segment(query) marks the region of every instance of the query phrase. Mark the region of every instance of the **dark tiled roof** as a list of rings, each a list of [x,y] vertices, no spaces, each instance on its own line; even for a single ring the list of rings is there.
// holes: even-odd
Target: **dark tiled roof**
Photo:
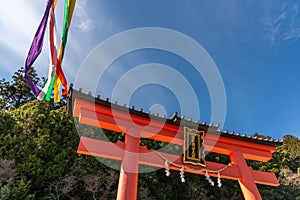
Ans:
[[[72,102],[74,98],[78,98],[101,105],[112,108],[117,109],[121,111],[125,111],[142,117],[149,118],[151,117],[152,119],[165,122],[170,124],[186,126],[194,128],[198,126],[198,130],[203,130],[210,133],[215,133],[225,137],[241,140],[264,144],[268,145],[277,146],[282,145],[283,141],[278,139],[276,140],[270,137],[260,137],[243,134],[233,132],[229,132],[228,130],[223,131],[219,129],[220,124],[209,124],[209,125],[205,122],[200,122],[200,120],[192,121],[192,118],[187,119],[183,116],[179,117],[176,111],[171,118],[167,118],[165,115],[160,117],[158,113],[144,112],[142,108],[138,110],[135,109],[135,106],[127,107],[127,104],[119,105],[117,101],[115,102],[110,102],[109,98],[101,99],[99,94],[97,97],[93,97],[91,91],[86,94],[82,93],[82,89],[74,90],[71,85],[70,87],[68,101],[67,110],[67,114],[72,115],[73,106]]]

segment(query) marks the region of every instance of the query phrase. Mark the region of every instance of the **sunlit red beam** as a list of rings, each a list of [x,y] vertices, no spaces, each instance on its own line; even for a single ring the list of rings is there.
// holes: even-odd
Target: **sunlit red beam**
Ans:
[[[124,149],[124,143],[119,141],[118,143],[113,143],[86,137],[81,137],[77,152],[80,154],[111,159],[116,160],[122,160]],[[164,168],[164,162],[166,161],[153,151],[147,149],[145,146],[140,147],[139,160],[139,164],[161,168]],[[269,185],[278,187],[279,183],[274,173],[265,172],[254,170],[250,167],[255,183]],[[239,180],[241,177],[237,168],[234,164],[221,172],[221,178],[224,178],[234,180]],[[183,159],[181,156],[165,153],[160,152],[161,155],[177,164],[183,165],[182,161]],[[227,166],[223,164],[206,161],[206,168],[212,170],[217,170]],[[185,163],[184,165],[191,168],[196,169],[201,169],[201,166],[190,165]],[[201,172],[190,171],[185,169],[186,172],[205,175],[205,171]],[[181,168],[171,165],[170,164],[170,169],[174,170],[178,170]],[[210,173],[208,174],[215,177],[218,175],[215,173]],[[114,144],[116,148],[111,149]]]

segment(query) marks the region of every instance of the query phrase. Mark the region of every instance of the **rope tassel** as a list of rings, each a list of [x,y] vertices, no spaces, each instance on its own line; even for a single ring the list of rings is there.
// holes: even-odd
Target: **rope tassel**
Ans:
[[[184,168],[183,166],[180,170],[180,174],[181,182],[184,183],[185,181],[185,180],[184,176],[185,178],[184,173]]]
[[[156,151],[154,151],[155,153],[165,160],[164,166],[165,166],[166,177],[170,175],[170,164],[174,166],[179,168],[180,166],[180,177],[182,182],[185,182],[184,169],[185,169],[190,172],[194,172],[197,173],[206,171],[205,172],[205,176],[207,181],[213,186],[215,185],[214,181],[211,179],[208,173],[212,173],[216,174],[217,172],[217,186],[220,187],[222,186],[220,172],[221,172],[228,168],[232,166],[232,162],[227,165],[221,168],[216,170],[212,170],[205,168],[197,168],[199,169],[191,168],[191,167],[180,164],[175,163],[169,160],[164,156],[158,152]]]
[[[165,162],[165,168],[166,176],[168,177],[170,174],[169,168],[169,164],[167,160]]]
[[[218,172],[218,177],[217,184],[218,182],[218,187],[221,187],[222,185],[221,181],[220,172]]]
[[[206,180],[212,185],[210,186],[214,186],[214,183],[210,177],[208,173],[208,172],[207,170],[205,174]]]

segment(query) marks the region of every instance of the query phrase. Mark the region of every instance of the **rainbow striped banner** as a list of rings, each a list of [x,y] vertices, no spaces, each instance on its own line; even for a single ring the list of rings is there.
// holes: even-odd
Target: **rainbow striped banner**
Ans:
[[[66,95],[68,93],[67,86],[67,81],[63,72],[61,66],[67,41],[68,32],[74,9],[76,0],[65,0],[64,19],[64,23],[62,33],[62,37],[59,52],[58,54],[57,48],[57,34],[56,27],[55,14],[56,0],[48,0],[46,9],[43,18],[33,41],[25,63],[25,75],[24,77],[29,86],[39,100],[46,99],[44,100],[50,101],[53,88],[54,88],[54,102],[60,102],[59,92],[61,82],[64,88],[62,95]],[[48,17],[49,19],[49,51],[50,61],[48,73],[47,81],[41,91],[30,79],[28,73],[33,63],[41,52],[43,44],[44,35]]]

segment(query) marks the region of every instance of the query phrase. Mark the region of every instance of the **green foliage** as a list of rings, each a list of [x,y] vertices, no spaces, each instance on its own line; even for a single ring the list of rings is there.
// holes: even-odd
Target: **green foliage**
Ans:
[[[296,159],[300,158],[300,140],[297,138],[291,135],[286,135],[284,138],[284,142],[282,148],[282,149],[284,153],[288,154],[291,159]]]
[[[65,106],[55,109],[48,103],[44,101],[32,100],[16,108],[5,111],[0,111],[1,132],[0,137],[0,158],[3,163],[13,160],[13,165],[8,166],[0,163],[1,171],[6,170],[4,174],[9,175],[9,179],[5,176],[0,176],[1,180],[0,184],[1,196],[2,199],[70,199],[71,197],[75,199],[89,199],[101,197],[108,197],[115,194],[117,184],[118,172],[112,170],[104,166],[93,157],[80,156],[76,152],[77,146],[79,142],[79,138],[74,125],[73,119],[65,114],[66,110]]]
[[[282,185],[278,186],[280,187],[275,187],[258,185],[259,190],[263,199],[272,200],[281,200],[279,199],[286,200],[284,199],[293,200],[300,200],[300,189],[298,188],[289,187]]]
[[[0,81],[0,109],[6,109],[11,106],[18,107],[22,104],[31,100],[35,98],[33,94],[30,90],[23,78],[24,74],[24,68],[20,68],[17,72],[16,71],[12,77],[12,82],[6,81],[3,77]],[[34,83],[41,86],[42,82],[37,76],[37,74],[34,68],[31,68],[29,72],[29,76],[33,82]],[[44,78],[41,79],[44,81]]]
[[[2,200],[20,199],[25,200],[30,200],[35,198],[35,195],[33,194],[29,194],[30,186],[30,181],[26,181],[22,179],[20,180],[16,180],[12,177],[10,178],[9,178],[7,183],[2,187],[1,188],[1,194],[0,196]]]

